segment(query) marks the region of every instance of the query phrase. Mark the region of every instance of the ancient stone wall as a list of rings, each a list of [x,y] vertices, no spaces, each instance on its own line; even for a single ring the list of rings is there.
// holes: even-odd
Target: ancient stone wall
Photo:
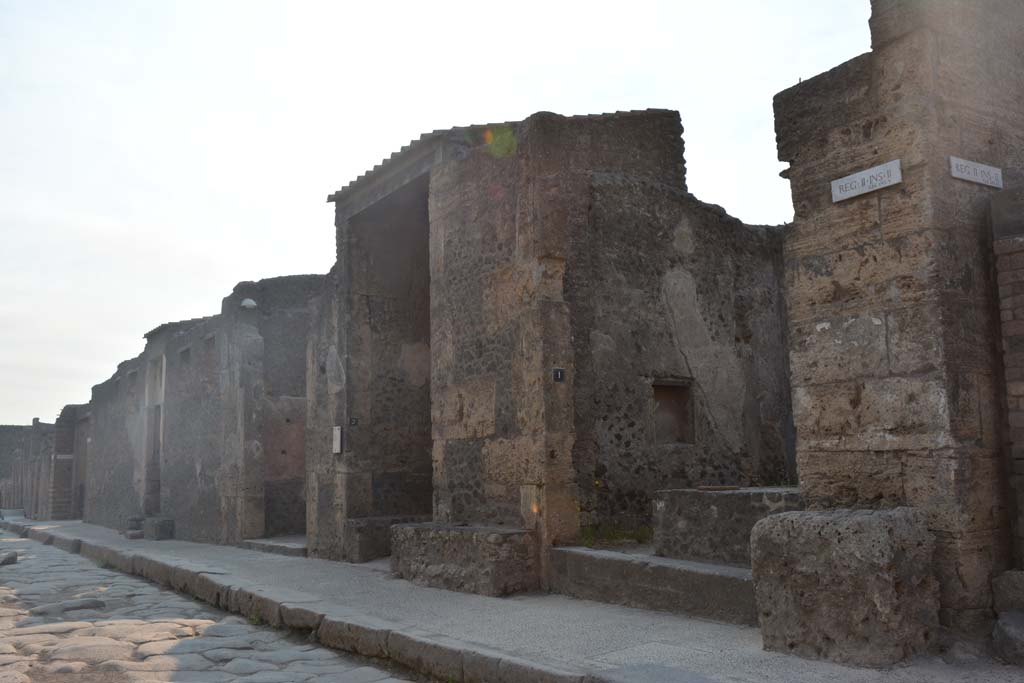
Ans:
[[[222,312],[217,316],[161,326],[148,335],[146,349],[138,358],[122,364],[114,379],[94,388],[91,411],[85,511],[87,521],[124,529],[130,516],[147,516],[173,519],[176,537],[196,541],[231,543],[268,534],[301,533],[305,530],[304,477],[305,350],[311,299],[321,286],[321,276],[297,276],[242,283],[222,302]]]
[[[157,416],[163,397],[166,336],[187,323],[174,326],[163,326],[148,335],[145,351],[136,358],[120,363],[116,373],[109,379],[93,387],[90,404],[92,413],[92,440],[85,480],[84,521],[119,529],[125,529],[129,518],[146,514],[159,514],[159,460],[154,457],[161,442],[160,420]],[[149,506],[146,511],[147,485]]]
[[[781,229],[748,226],[667,183],[599,173],[591,180],[589,221],[572,236],[567,269],[575,371],[575,460],[579,475],[584,524],[637,528],[650,525],[651,496],[656,489],[716,485],[780,485],[791,480],[785,462],[793,447],[782,291]]]
[[[1001,479],[995,297],[985,213],[990,188],[950,177],[950,155],[1009,169],[1022,167],[1024,126],[1024,57],[1019,49],[1018,27],[1024,22],[1024,5],[1013,0],[955,1],[941,3],[876,0],[872,3],[872,52],[779,94],[775,103],[779,158],[788,162],[796,219],[786,236],[785,255],[790,323],[790,352],[799,480],[810,506],[917,506],[926,510],[936,539],[936,570],[940,580],[943,623],[962,632],[987,634],[991,617],[990,574],[1007,563],[1005,501]],[[829,182],[898,158],[903,166],[901,184],[833,204]]]
[[[514,155],[494,155],[478,146],[463,159],[452,161],[433,170],[430,185],[431,355],[434,518],[444,522],[522,526],[520,485],[541,480],[532,454],[543,448],[542,382],[538,360],[543,348],[536,313],[531,310],[543,269],[530,278],[519,263],[516,208],[521,196],[521,158]]]
[[[314,321],[308,358],[307,477],[310,555],[363,562],[386,550],[389,523],[428,516],[431,507],[430,300],[431,287],[428,261],[427,177],[422,177],[350,215],[340,203],[337,208],[338,263],[329,276]]]
[[[31,425],[0,425],[0,507],[7,508],[22,508],[24,504],[20,487],[16,484],[14,476],[17,464],[25,458],[30,451],[32,429]]]
[[[70,518],[75,519],[82,519],[84,515],[86,486],[86,480],[88,469],[88,457],[92,441],[91,407],[87,404],[78,408],[74,440],[71,505]]]
[[[520,124],[491,129],[489,141],[433,169],[430,190],[435,518],[439,521],[538,527],[547,543],[574,539],[582,510],[585,524],[613,523],[633,528],[650,524],[650,496],[659,487],[705,483],[781,483],[786,480],[785,453],[791,443],[780,275],[782,242],[777,230],[745,226],[686,194],[679,115],[654,111],[590,117],[533,116]],[[655,416],[662,391],[684,416],[675,426],[687,433],[659,434]],[[498,149],[494,140],[512,140]]]
[[[231,328],[221,316],[214,316],[174,335],[166,343],[166,379],[163,404],[163,442],[160,461],[160,515],[174,519],[176,537],[197,541],[224,542],[241,539],[237,492],[241,464],[241,445],[231,428],[230,420],[237,414],[237,396],[233,389],[231,366],[233,359]]]
[[[306,370],[307,404],[305,438],[307,551],[310,556],[339,559],[342,555],[345,514],[340,463],[336,463],[334,433],[336,425],[341,430],[344,424],[344,368],[343,361],[347,340],[339,323],[341,291],[336,265],[326,277],[314,310],[310,326]]]
[[[427,190],[423,182],[411,183],[378,204],[350,218],[345,227],[350,276],[349,363],[346,373],[348,430],[345,459],[348,470],[349,515],[358,517],[424,514],[430,510],[430,324],[431,288],[428,258]]]
[[[1006,469],[1008,476],[1014,561],[1017,568],[1024,568],[1024,182],[1015,187],[1006,189],[994,195],[990,212],[999,296],[1005,399],[1007,410],[1008,436]]]
[[[256,329],[262,340],[262,396],[252,395],[262,403],[262,422],[259,428],[262,462],[261,483],[264,493],[264,528],[261,535],[269,536],[306,533],[305,471],[306,391],[306,363],[307,341],[314,309],[313,304],[323,285],[324,277],[319,274],[273,278],[239,285],[225,303],[224,316],[246,297],[256,300],[259,313]]]
[[[43,520],[51,519],[53,504],[55,429],[53,424],[41,423],[37,417],[30,426],[0,426],[0,502],[4,508],[22,509],[28,518]]]
[[[73,501],[74,493],[76,438],[78,434],[79,415],[86,412],[86,406],[78,405],[67,405],[62,410],[55,422],[54,448],[49,497],[50,519],[70,519],[74,517]]]

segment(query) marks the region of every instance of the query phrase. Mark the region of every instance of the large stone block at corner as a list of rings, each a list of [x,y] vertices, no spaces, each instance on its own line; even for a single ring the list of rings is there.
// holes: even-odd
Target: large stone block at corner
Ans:
[[[727,490],[671,489],[655,492],[653,504],[654,549],[656,555],[672,558],[750,567],[750,533],[757,521],[771,514],[804,509],[798,487],[750,487]]]
[[[923,513],[907,507],[888,510],[848,510],[789,512],[767,517],[755,524],[751,537],[752,566],[759,620],[765,649],[860,666],[887,666],[927,650],[935,638],[938,623],[939,603],[938,584],[932,573],[933,538]]]
[[[451,590],[494,596],[501,596],[539,588],[540,582],[537,544],[533,532],[521,529],[478,526],[455,526],[436,523],[394,525],[391,529],[391,569],[396,576],[424,585]]]

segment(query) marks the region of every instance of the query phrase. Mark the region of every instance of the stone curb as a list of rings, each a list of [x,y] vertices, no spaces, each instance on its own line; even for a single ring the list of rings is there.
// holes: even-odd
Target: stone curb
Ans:
[[[213,606],[274,627],[308,631],[323,645],[332,649],[395,662],[413,671],[450,683],[596,683],[601,679],[579,672],[571,672],[441,635],[429,633],[335,606],[323,606],[322,598],[301,592],[242,582],[220,569],[184,562],[170,562],[144,552],[135,553],[85,540],[57,531],[50,531],[3,520],[0,527],[23,537],[73,553],[77,553],[103,566],[145,578],[164,587],[196,598]]]

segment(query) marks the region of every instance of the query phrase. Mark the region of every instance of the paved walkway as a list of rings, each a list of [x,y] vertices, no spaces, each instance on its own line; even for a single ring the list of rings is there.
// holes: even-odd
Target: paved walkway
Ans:
[[[369,566],[263,554],[238,548],[176,541],[128,541],[110,529],[77,522],[36,522],[8,520],[33,526],[33,535],[70,548],[80,541],[82,553],[158,578],[177,566],[173,581],[198,594],[219,585],[222,602],[228,594],[236,611],[258,610],[256,595],[266,598],[259,605],[281,605],[285,621],[317,616],[322,636],[343,648],[391,657],[421,671],[454,671],[453,680],[473,680],[481,669],[492,665],[496,681],[585,681],[703,683],[1005,683],[1024,680],[1024,670],[966,654],[948,662],[936,657],[919,658],[910,664],[885,671],[857,669],[762,651],[757,629],[572,599],[555,595],[527,595],[501,599],[430,589],[392,578],[379,562]],[[203,583],[193,577],[203,573]]]
[[[146,683],[169,681],[184,683],[397,683],[401,681],[389,672],[314,644],[297,635],[256,625],[136,577],[98,567],[86,558],[7,533],[0,535],[0,553],[16,550],[19,563],[0,568],[0,682],[7,683]]]

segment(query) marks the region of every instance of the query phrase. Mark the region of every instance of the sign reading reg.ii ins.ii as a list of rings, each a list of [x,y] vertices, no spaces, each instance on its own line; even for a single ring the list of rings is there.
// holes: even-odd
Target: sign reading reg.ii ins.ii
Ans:
[[[950,156],[951,175],[956,178],[996,188],[1003,189],[1002,173],[1001,169],[976,162],[965,160],[954,156]]]
[[[897,184],[902,182],[901,164],[899,159],[849,175],[831,182],[832,202],[837,203],[864,194]]]

